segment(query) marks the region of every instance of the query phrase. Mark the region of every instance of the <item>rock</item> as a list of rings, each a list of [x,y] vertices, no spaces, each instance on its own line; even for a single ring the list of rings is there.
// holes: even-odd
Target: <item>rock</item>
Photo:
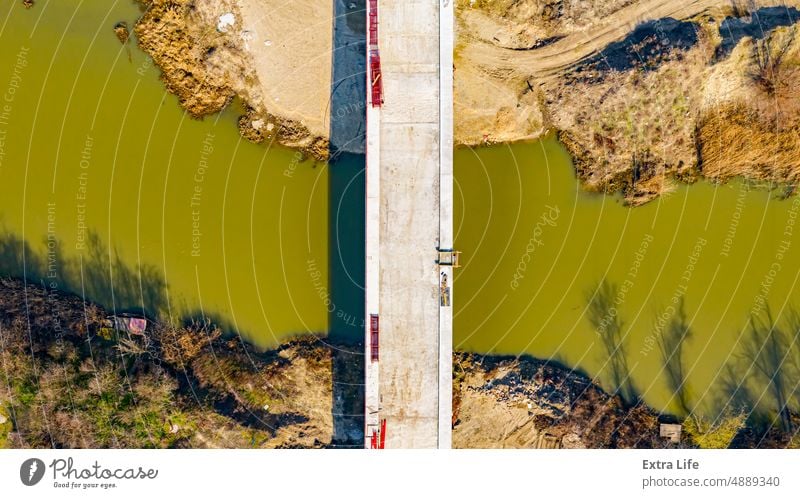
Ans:
[[[254,143],[260,143],[264,141],[266,137],[264,130],[265,128],[265,118],[261,116],[252,108],[248,108],[246,114],[240,116],[239,121],[238,121],[240,134],[248,140]]]
[[[457,422],[453,430],[453,447],[458,448],[553,448],[557,447],[582,448],[658,448],[662,446],[658,433],[658,415],[646,405],[627,406],[618,396],[607,393],[590,379],[562,366],[529,357],[476,356],[468,353],[456,352],[455,361],[463,375],[454,385],[454,414]],[[510,385],[514,394],[508,393]]]
[[[579,435],[573,432],[563,435],[561,442],[561,447],[569,449],[584,449],[586,446],[583,444]]]
[[[241,31],[243,32],[239,35],[243,43],[243,45],[246,50],[250,50],[250,47],[249,42],[255,39],[255,35],[250,31]]]
[[[217,30],[222,33],[226,33],[230,27],[233,27],[235,23],[235,17],[233,13],[225,13],[219,17],[217,25]]]
[[[117,23],[114,27],[114,31],[118,39],[122,44],[126,44],[128,41],[130,36],[130,32],[127,23],[123,21]]]

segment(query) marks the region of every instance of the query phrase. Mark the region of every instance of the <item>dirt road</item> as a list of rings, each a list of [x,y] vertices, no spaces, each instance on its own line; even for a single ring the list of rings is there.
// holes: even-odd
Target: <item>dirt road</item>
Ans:
[[[730,5],[729,0],[692,0],[688,2],[672,0],[645,0],[621,9],[587,30],[570,34],[555,42],[536,49],[526,50],[515,50],[504,48],[482,41],[467,44],[464,48],[463,57],[480,65],[513,76],[524,77],[533,76],[540,80],[551,78],[594,54],[613,42],[621,39],[633,30],[635,26],[645,21],[666,18],[681,20],[693,17],[705,11]],[[757,6],[787,5],[795,2],[765,0],[757,2]]]

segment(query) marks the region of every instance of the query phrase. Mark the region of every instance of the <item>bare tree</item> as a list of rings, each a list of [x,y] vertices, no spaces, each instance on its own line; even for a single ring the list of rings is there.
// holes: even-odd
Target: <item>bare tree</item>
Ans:
[[[665,328],[661,329],[658,341],[662,361],[666,375],[666,381],[676,400],[682,416],[688,416],[692,411],[690,404],[690,395],[687,384],[684,357],[684,347],[687,340],[691,337],[692,333],[688,323],[685,311],[684,300],[681,296],[677,310]]]
[[[782,37],[770,36],[753,42],[752,55],[755,66],[750,73],[750,78],[756,83],[769,95],[774,95],[781,82],[781,72],[783,69],[783,60],[792,44],[796,33],[795,29],[791,28],[786,36]]]
[[[586,294],[588,305],[588,320],[601,340],[609,365],[610,381],[617,393],[628,403],[636,402],[637,396],[631,380],[623,334],[624,323],[620,317],[615,302],[618,291],[618,286],[603,279],[596,288]]]
[[[800,313],[796,309],[792,308],[788,314],[786,320],[786,329],[789,352],[792,357],[788,367],[791,371],[790,382],[790,398],[794,398],[796,403],[800,403]]]
[[[786,334],[774,320],[768,307],[765,313],[765,318],[751,317],[750,324],[750,332],[743,344],[743,356],[750,364],[754,377],[764,383],[775,403],[782,431],[792,432],[792,422],[788,405],[791,385],[789,378],[790,345]]]

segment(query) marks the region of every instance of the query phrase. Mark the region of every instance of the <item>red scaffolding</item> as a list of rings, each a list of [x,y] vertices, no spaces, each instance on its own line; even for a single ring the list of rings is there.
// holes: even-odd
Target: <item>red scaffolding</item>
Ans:
[[[383,102],[383,88],[382,84],[380,56],[378,46],[378,0],[370,0],[369,7],[369,37],[368,41],[369,47],[369,63],[371,96],[371,102],[373,107],[380,107]]]
[[[386,419],[381,420],[380,430],[378,431],[373,429],[370,438],[370,449],[385,449],[386,422]]]
[[[379,360],[379,316],[375,314],[370,315],[370,331],[371,337],[370,341],[371,351],[371,361],[375,362]]]
[[[370,0],[369,23],[369,42],[370,46],[375,46],[377,49],[378,39],[378,7],[377,0]]]

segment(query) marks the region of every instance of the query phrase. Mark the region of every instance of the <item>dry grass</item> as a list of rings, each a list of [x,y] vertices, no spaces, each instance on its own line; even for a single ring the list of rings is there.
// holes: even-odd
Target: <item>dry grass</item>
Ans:
[[[618,0],[588,1],[578,2],[571,0],[458,0],[457,9],[462,10],[469,8],[478,9],[497,17],[501,17],[512,23],[520,26],[534,24],[538,27],[544,28],[543,32],[548,36],[564,35],[576,31],[597,21],[633,3],[636,0]]]
[[[196,15],[193,3],[188,0],[167,1],[163,0],[151,0],[146,3],[147,9],[135,26],[135,31],[140,48],[149,54],[162,71],[162,78],[168,91],[176,95],[182,105],[193,117],[198,118],[218,112],[232,100],[235,95],[235,82],[208,63],[205,54],[214,53],[218,50],[230,51],[222,44],[221,36],[209,25],[192,20]],[[233,59],[232,52],[228,57]]]
[[[687,52],[674,54],[653,71],[602,72],[597,70],[570,84],[555,81],[548,90],[548,106],[564,141],[574,157],[578,174],[588,189],[609,192],[621,191],[629,204],[640,205],[674,187],[673,178],[692,182],[701,175],[719,181],[738,177],[784,184],[795,184],[800,174],[800,45],[793,28],[778,28],[763,40],[744,39],[729,58],[720,62],[713,62],[714,45],[719,42],[711,36],[713,30],[699,29],[699,43]]]
[[[676,39],[670,31],[663,41],[674,42],[683,36],[691,40],[680,47],[676,43],[664,54],[651,41],[634,46],[633,68],[591,60],[554,76],[526,75],[524,67],[513,74],[499,74],[496,67],[485,67],[485,51],[468,51],[472,43],[505,46],[521,37],[515,23],[526,21],[537,34],[552,28],[559,34],[568,34],[583,22],[597,23],[604,13],[634,2],[618,1],[572,4],[555,0],[529,0],[490,2],[463,0],[459,5],[462,17],[460,39],[464,41],[462,65],[456,71],[456,139],[464,143],[479,143],[482,135],[490,142],[531,137],[555,129],[573,156],[578,176],[589,191],[621,192],[630,205],[640,205],[672,189],[677,181],[692,182],[704,176],[720,181],[735,177],[795,184],[798,175],[800,114],[800,44],[794,27],[763,27],[756,40],[744,35],[731,51],[719,49],[727,32],[720,34],[721,22],[728,16],[745,17],[766,3],[746,1],[724,2],[687,18],[694,26],[696,41],[680,30]],[[536,63],[534,49],[507,57]],[[545,96],[544,102],[530,101],[531,87]],[[478,104],[477,94],[486,102],[485,94],[493,95],[488,104]],[[555,17],[543,12],[545,7],[559,11]],[[523,112],[537,110],[537,120]],[[495,65],[509,64],[502,57]],[[466,61],[466,53],[477,59]],[[460,106],[468,110],[458,114]],[[472,85],[478,90],[466,91]]]
[[[622,190],[628,202],[634,204],[643,202],[662,192],[672,184],[664,179],[668,176],[691,177],[696,164],[694,137],[696,109],[700,106],[703,70],[708,61],[708,52],[700,45],[685,53],[677,54],[654,71],[608,72],[602,80],[581,81],[570,84],[555,83],[547,92],[548,104],[555,126],[571,138],[566,143],[574,157],[578,175],[589,189],[610,192]]]
[[[699,137],[703,174],[707,177],[723,181],[737,176],[782,183],[795,183],[800,173],[800,130],[796,126],[784,129],[774,126],[773,122],[765,121],[757,109],[740,104],[733,104],[706,114],[699,123]]]
[[[797,84],[800,79],[800,43],[795,35],[795,29],[782,28],[762,41],[748,41],[747,51],[748,57],[741,68],[744,84],[737,98],[730,102],[705,110],[698,122],[698,141],[704,175],[717,180],[726,180],[737,176],[779,183],[795,184],[800,174],[800,89]]]
[[[258,352],[238,341],[221,338],[219,329],[205,322],[182,328],[155,322],[148,330],[146,339],[132,339],[132,344],[141,346],[122,351],[120,336],[104,338],[99,334],[106,311],[71,295],[52,292],[14,280],[0,279],[0,376],[0,414],[7,419],[0,426],[0,447],[24,448],[57,447],[76,448],[268,447],[317,447],[329,444],[333,435],[331,350],[312,337],[294,340],[270,351]]]

